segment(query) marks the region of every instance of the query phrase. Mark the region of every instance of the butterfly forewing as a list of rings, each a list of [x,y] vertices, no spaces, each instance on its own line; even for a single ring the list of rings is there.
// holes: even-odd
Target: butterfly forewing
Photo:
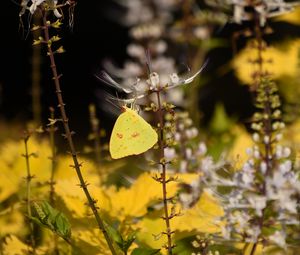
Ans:
[[[128,156],[133,155],[137,155],[147,151],[157,142],[157,133],[143,118],[139,116],[137,112],[126,107],[125,111],[119,116],[115,124],[111,135],[109,148],[111,156],[114,159],[122,158]]]

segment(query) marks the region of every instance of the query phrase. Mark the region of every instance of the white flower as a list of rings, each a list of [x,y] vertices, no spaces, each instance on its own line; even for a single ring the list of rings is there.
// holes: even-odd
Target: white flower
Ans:
[[[262,174],[265,174],[267,170],[267,163],[264,161],[262,161],[260,165],[260,169]]]
[[[177,84],[179,82],[179,78],[177,74],[178,73],[172,73],[170,76],[171,83]]]
[[[168,101],[172,102],[176,105],[182,105],[184,100],[183,101],[184,97],[184,93],[182,89],[175,88],[171,90],[167,93]]]
[[[187,138],[190,139],[191,139],[197,136],[198,134],[198,130],[195,128],[189,128],[191,129],[187,129],[185,133]]]
[[[250,187],[254,180],[254,177],[253,172],[242,172],[241,175],[241,179],[245,186],[249,186]]]
[[[235,211],[235,212],[231,214],[232,220],[232,222],[235,226],[236,231],[239,233],[243,233],[245,230],[245,229],[249,227],[249,220],[252,218],[246,212],[242,211]]]
[[[183,193],[182,191],[179,195],[180,202],[182,203],[184,208],[188,208],[193,201],[194,198],[192,193]]]
[[[33,14],[34,14],[38,6],[42,4],[42,3],[46,1],[47,0],[32,0],[32,3],[29,9],[30,13]]]
[[[253,149],[252,148],[248,148],[246,149],[246,153],[248,156],[252,156],[253,152]]]
[[[231,236],[232,228],[229,226],[228,225],[226,226],[221,225],[221,229],[222,235],[225,240],[229,240]]]
[[[144,57],[145,56],[145,52],[144,48],[140,45],[136,44],[129,44],[127,47],[127,53],[132,57],[140,58],[140,59]]]
[[[177,132],[176,132],[174,136],[175,141],[179,142],[181,138],[181,134]]]
[[[241,170],[246,171],[251,171],[253,168],[252,164],[250,162],[246,162],[243,166],[243,169]]]
[[[153,90],[158,88],[159,87],[160,79],[159,81],[159,76],[156,72],[152,72],[150,75],[148,80],[147,81],[150,86],[150,89],[154,89]]]
[[[255,211],[258,217],[262,216],[262,211],[266,206],[267,198],[262,196],[253,195],[249,195],[247,198],[248,202],[249,202],[251,207],[256,210]]]
[[[275,136],[275,137],[277,141],[280,141],[282,139],[283,135],[280,133]]]
[[[245,0],[232,0],[230,1],[226,1],[228,5],[230,2],[233,6],[233,22],[240,24],[244,21],[252,20],[253,19],[253,15],[249,15],[245,8],[250,7],[254,8],[259,19],[259,23],[261,27],[265,26],[266,20],[269,18],[281,15],[292,10],[294,5],[295,7],[295,3],[286,3],[285,1],[281,0],[263,0],[256,2],[249,1]]]
[[[176,152],[174,148],[170,148],[168,147],[164,149],[164,155],[166,160],[169,161],[173,160],[175,158],[176,154]]]
[[[261,228],[258,226],[252,226],[248,228],[247,227],[246,232],[249,237],[248,237],[244,240],[247,242],[256,243],[261,232]]]
[[[281,145],[277,145],[276,147],[276,151],[275,152],[276,156],[278,159],[282,158],[282,153],[283,149]]]
[[[286,236],[285,232],[281,231],[276,231],[273,235],[269,236],[269,240],[281,247],[284,248],[286,247],[286,242],[285,240]]]
[[[165,52],[167,49],[167,43],[165,41],[161,40],[160,40],[153,45],[153,49],[157,54],[161,54]]]
[[[241,206],[241,202],[242,196],[238,191],[235,192],[230,194],[228,201],[229,203],[229,208],[239,208]]]
[[[32,2],[31,6],[29,8],[30,13],[33,14],[34,14],[38,6],[42,4],[42,3],[46,1],[47,0],[34,0],[30,1]],[[53,11],[54,15],[58,18],[61,18],[62,16],[56,8],[55,7]],[[58,1],[56,0],[52,0],[52,3],[54,7],[56,6]],[[29,2],[28,0],[27,3]]]
[[[58,9],[55,8],[53,12],[56,17],[57,18],[61,18],[62,16],[63,15],[59,13]],[[54,0],[53,3],[54,1],[54,6],[56,6],[58,1],[59,0]]]
[[[183,131],[185,128],[184,124],[182,123],[181,122],[178,126],[178,130],[181,131]]]
[[[273,186],[277,189],[281,188],[284,184],[286,182],[286,178],[284,176],[282,172],[278,171],[276,171],[273,175],[272,182]]]
[[[290,160],[286,160],[286,161],[280,164],[279,167],[279,171],[283,174],[287,173],[287,172],[291,171],[292,167],[292,162]]]
[[[255,142],[259,142],[260,138],[259,134],[258,133],[254,133],[252,136],[252,137]]]
[[[149,24],[145,24],[134,27],[130,30],[130,33],[132,37],[138,40],[145,38],[156,38],[160,37],[163,31],[163,29],[161,25],[154,23],[147,23]],[[144,9],[143,7],[142,9]]]
[[[270,137],[268,136],[264,136],[264,143],[267,144],[270,142]]]
[[[238,24],[241,24],[243,19],[244,13],[245,15],[244,10],[244,6],[240,5],[236,5],[238,4],[234,5],[233,18],[234,22]]]
[[[200,156],[202,156],[206,154],[207,150],[206,144],[202,142],[198,145],[197,155],[198,154]]]
[[[179,169],[180,173],[186,173],[187,172],[187,168],[188,164],[186,160],[181,160]]]
[[[205,157],[201,162],[201,170],[205,173],[210,172],[208,171],[213,170],[214,166],[213,160],[212,157]]]
[[[286,146],[283,150],[283,157],[287,158],[288,157],[291,155],[291,149],[287,147]]]
[[[137,77],[141,75],[143,71],[140,65],[134,62],[130,61],[126,61],[124,65],[124,69],[123,72],[127,74],[125,75],[128,77]]]
[[[190,148],[186,148],[185,152],[187,160],[188,158],[189,160],[192,156],[192,149]]]
[[[287,147],[282,147],[281,145],[277,145],[276,148],[276,157],[280,159],[281,158],[286,158],[290,156],[291,154],[291,149]]]
[[[253,153],[254,158],[259,159],[260,159],[260,153],[258,149],[255,149]]]
[[[205,39],[209,38],[210,34],[210,32],[208,28],[203,26],[199,27],[198,27],[194,30],[194,34],[196,38],[201,39]]]
[[[148,86],[147,82],[146,82],[143,80],[137,79],[136,82],[135,87],[136,91],[142,94],[147,92],[149,90],[149,86]]]
[[[168,81],[169,79],[169,74],[176,72],[175,66],[175,62],[173,58],[160,56],[160,57],[153,59],[152,60],[152,66],[153,70],[159,70],[160,73],[168,74]]]
[[[296,214],[297,212],[297,207],[298,205],[296,200],[290,198],[292,197],[293,191],[289,190],[285,190],[279,189],[277,195],[279,209],[280,207],[282,210],[286,210],[292,213]]]

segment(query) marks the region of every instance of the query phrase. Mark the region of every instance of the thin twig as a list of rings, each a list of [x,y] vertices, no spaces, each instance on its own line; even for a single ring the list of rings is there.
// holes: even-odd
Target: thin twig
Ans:
[[[259,17],[257,16],[255,20],[255,35],[257,43],[257,59],[258,67],[257,78],[255,84],[255,88],[254,86],[255,92],[260,87],[258,86],[262,86],[263,90],[267,100],[264,101],[263,110],[264,115],[269,117],[263,119],[263,127],[264,137],[269,137],[269,141],[263,143],[264,151],[264,156],[263,160],[266,164],[266,174],[267,176],[272,173],[272,169],[274,164],[272,154],[273,154],[271,142],[272,128],[272,112],[270,94],[269,88],[262,79],[266,76],[264,72],[263,67],[264,60],[262,54],[264,45],[263,44],[263,40],[261,28],[259,22]],[[262,230],[264,224],[265,214],[266,208],[262,209],[262,214],[258,220],[259,225]],[[249,255],[254,255],[256,251],[259,240],[253,244]],[[266,183],[264,179],[263,184],[262,191],[261,191],[264,196],[266,196]]]
[[[34,176],[32,175],[31,174],[30,162],[30,158],[32,155],[33,154],[29,154],[28,145],[28,141],[30,137],[30,133],[26,132],[24,134],[24,140],[23,138],[25,149],[25,154],[23,154],[24,159],[25,157],[26,166],[26,170],[27,174],[26,179],[26,197],[27,213],[29,222],[30,236],[29,234],[30,241],[30,245],[32,249],[32,254],[36,254],[35,249],[34,227],[34,226],[31,220],[32,215],[31,206],[31,180],[32,180]]]
[[[160,132],[159,138],[160,162],[162,166],[161,180],[163,196],[164,214],[164,218],[166,226],[166,231],[165,233],[167,236],[168,241],[167,244],[168,255],[172,255],[173,254],[172,250],[174,246],[173,247],[172,240],[172,233],[171,229],[169,213],[168,208],[167,187],[166,174],[166,164],[164,161],[165,156],[164,153],[164,146],[165,148],[164,139],[164,125],[163,112],[160,95],[161,91],[159,90],[156,92],[157,96],[158,107],[159,129],[159,134]]]
[[[113,255],[117,254],[113,245],[113,243],[105,228],[104,223],[98,212],[98,207],[96,206],[96,202],[92,197],[87,187],[87,183],[84,179],[81,170],[81,165],[78,160],[77,154],[78,154],[75,148],[72,136],[74,134],[71,131],[69,124],[69,120],[67,116],[65,108],[65,104],[63,100],[60,82],[60,76],[57,71],[56,64],[53,51],[51,46],[49,32],[49,25],[47,21],[47,12],[44,10],[42,10],[43,14],[44,35],[48,46],[48,53],[50,60],[51,64],[51,68],[56,91],[57,101],[58,99],[58,105],[65,133],[65,136],[68,142],[70,153],[72,157],[74,165],[73,166],[80,182],[80,186],[83,190],[88,201],[88,205],[89,205],[93,213],[99,228],[102,232],[105,238],[110,250]]]
[[[49,158],[51,161],[51,173],[49,183],[50,188],[49,195],[49,199],[50,203],[54,208],[55,206],[55,181],[54,176],[55,178],[56,164],[56,154],[55,137],[55,133],[57,129],[55,125],[53,124],[54,125],[50,125],[50,127],[46,129],[49,133],[50,141],[51,152],[51,156]],[[57,235],[53,232],[53,237],[54,247],[53,252],[54,250],[54,254],[58,255],[59,254],[58,243],[58,239]],[[49,107],[50,113],[50,117],[51,119],[55,119],[55,111],[53,107]]]
[[[49,182],[50,188],[49,196],[49,200],[51,205],[54,206],[55,200],[55,180],[54,180],[56,168],[56,154],[55,137],[55,133],[57,129],[54,124],[53,125],[49,125],[51,126],[46,130],[49,132],[50,142],[51,151],[51,155],[49,158],[51,161],[51,174]],[[55,118],[54,108],[50,107],[50,118],[53,119]]]

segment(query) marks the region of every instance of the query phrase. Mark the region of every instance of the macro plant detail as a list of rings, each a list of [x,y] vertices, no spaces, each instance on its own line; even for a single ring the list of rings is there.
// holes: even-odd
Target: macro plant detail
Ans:
[[[300,250],[300,190],[299,153],[300,145],[299,126],[299,56],[300,2],[279,0],[225,0],[125,0],[120,1],[22,0],[3,2],[4,10],[14,18],[6,20],[5,36],[10,31],[4,42],[3,72],[0,76],[0,144],[0,255],[52,254],[127,255],[216,255],[226,254],[271,255],[298,254]]]

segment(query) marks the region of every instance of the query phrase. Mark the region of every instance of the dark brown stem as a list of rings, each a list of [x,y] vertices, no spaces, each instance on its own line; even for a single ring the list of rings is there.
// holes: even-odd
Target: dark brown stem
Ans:
[[[266,164],[266,174],[267,176],[271,174],[273,166],[273,160],[272,156],[273,154],[271,141],[272,141],[271,134],[272,136],[272,119],[271,121],[272,112],[270,95],[269,86],[265,84],[264,78],[267,76],[264,72],[263,67],[264,60],[262,54],[264,45],[263,44],[263,38],[261,28],[259,22],[259,16],[256,15],[255,20],[255,33],[257,44],[257,62],[259,67],[258,69],[256,82],[255,86],[255,90],[260,86],[262,86],[266,100],[264,100],[263,111],[264,116],[269,116],[263,119],[263,153],[264,155],[263,160]],[[261,217],[257,220],[261,229],[263,228],[265,215],[265,208],[263,208]],[[252,247],[250,255],[254,255],[258,244],[258,240]],[[266,194],[266,183],[264,180],[261,192],[264,197]],[[269,137],[268,141],[265,141],[265,137]]]
[[[28,148],[28,141],[30,137],[30,134],[26,132],[25,135],[24,140],[25,150],[25,154],[23,154],[24,158],[25,158],[27,175],[26,178],[26,186],[27,186],[26,190],[27,190],[26,194],[27,214],[29,219],[30,239],[30,244],[32,248],[32,254],[36,254],[35,249],[34,227],[34,226],[31,220],[32,215],[31,206],[31,181],[33,177],[31,174],[30,160],[30,156]]]
[[[159,89],[156,93],[157,95],[158,107],[159,129],[159,141],[160,159],[162,167],[161,179],[163,196],[164,214],[164,218],[166,226],[166,231],[165,233],[167,236],[168,241],[167,244],[168,255],[172,255],[173,244],[172,243],[172,234],[170,222],[170,218],[168,208],[167,188],[166,173],[166,164],[164,158],[165,158],[164,151],[165,146],[164,139],[164,124],[163,111],[160,96],[161,91]]]
[[[55,136],[56,128],[54,124],[53,125],[49,125],[51,126],[46,130],[49,132],[50,139],[51,155],[49,158],[51,161],[51,174],[49,182],[50,188],[49,195],[49,199],[50,203],[54,208],[55,206],[55,180],[54,180],[56,168],[56,155]],[[58,239],[57,235],[53,232],[53,238],[54,248],[53,250],[54,254],[59,254],[58,245]],[[53,121],[55,118],[55,112],[54,108],[51,107],[49,108],[50,112],[50,117]]]
[[[257,245],[259,243],[256,242],[252,247],[250,254],[250,255],[254,255],[256,251]]]
[[[105,228],[104,223],[98,211],[96,204],[96,202],[92,197],[87,187],[87,183],[84,179],[81,170],[81,165],[78,160],[77,153],[74,144],[71,130],[69,125],[69,121],[66,113],[65,106],[63,99],[62,94],[60,83],[60,76],[57,71],[56,64],[53,51],[51,47],[49,32],[49,25],[47,22],[47,14],[43,9],[43,20],[45,41],[48,42],[48,53],[50,60],[51,64],[51,68],[56,91],[56,94],[58,102],[58,106],[60,110],[61,120],[63,124],[66,139],[67,139],[71,155],[73,160],[74,166],[73,166],[75,170],[79,180],[80,186],[83,190],[88,201],[88,204],[92,211],[99,228],[102,232],[105,238],[110,250],[113,255],[117,255],[112,241]]]

